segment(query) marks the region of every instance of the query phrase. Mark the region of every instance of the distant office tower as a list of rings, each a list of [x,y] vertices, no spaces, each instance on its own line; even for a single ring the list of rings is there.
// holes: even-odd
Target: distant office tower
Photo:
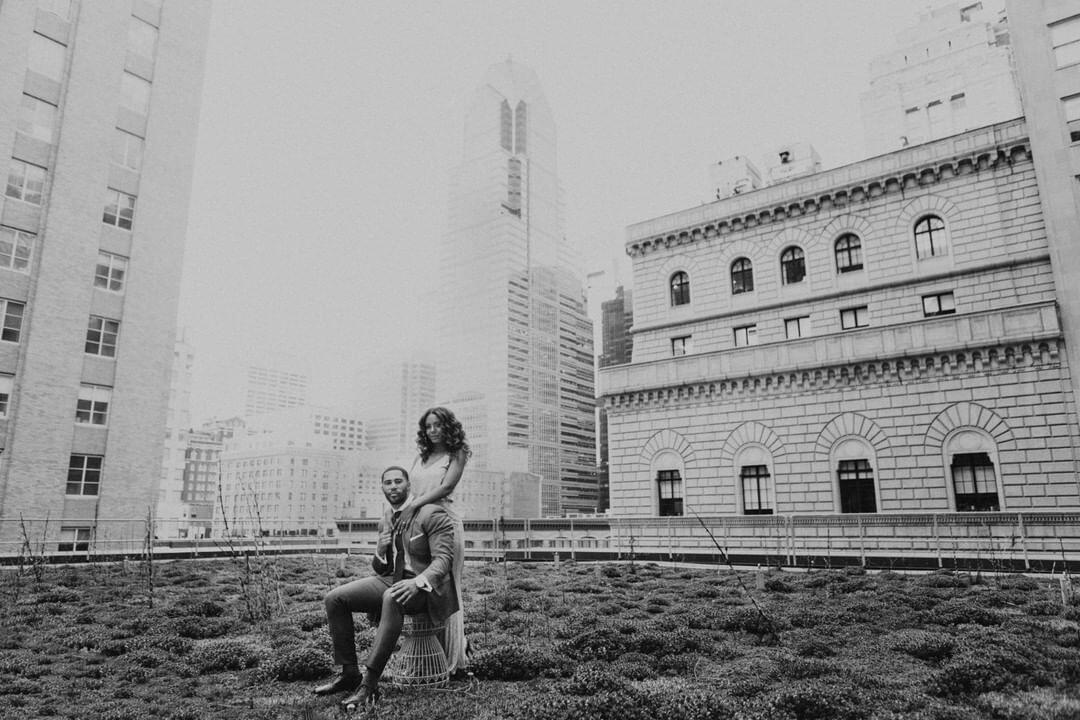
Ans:
[[[0,535],[9,540],[19,535],[19,518],[49,518],[46,549],[85,550],[140,521],[157,502],[182,262],[210,8],[208,0],[177,2],[118,0],[30,2],[0,2],[0,155],[9,166],[0,215],[0,458]],[[128,524],[106,528],[115,519]]]
[[[297,358],[287,355],[275,354],[248,366],[246,374],[245,414],[247,418],[295,407],[306,405],[308,400],[309,372],[306,365]]]
[[[415,451],[420,414],[435,404],[436,390],[436,369],[434,364],[425,362],[407,361],[401,363],[399,375],[400,383],[400,403],[398,417],[398,446],[405,452]]]
[[[602,322],[603,344],[599,363],[600,367],[630,363],[632,348],[632,339],[630,331],[633,321],[632,290],[625,290],[620,284],[615,291],[615,298],[602,302]]]
[[[185,458],[191,427],[190,398],[194,360],[193,347],[187,342],[185,332],[181,331],[176,338],[169,380],[169,394],[161,474],[158,492],[157,517],[161,522],[180,518],[184,513],[182,502],[184,470],[186,462]]]
[[[626,290],[620,285],[615,290],[615,298],[602,302],[602,351],[598,364],[600,368],[630,363],[632,358],[632,337],[630,333],[633,321],[632,291]],[[598,511],[602,512],[607,510],[610,504],[610,493],[608,424],[607,411],[601,399],[597,404],[598,433]]]
[[[873,60],[870,67],[870,88],[861,95],[861,108],[868,155],[877,155],[1021,116],[1022,111],[1009,44],[1009,29],[1003,18],[992,18],[979,2],[950,1],[936,3],[921,15],[917,25],[898,34],[896,47]]]
[[[363,449],[365,445],[365,422],[351,411],[323,406],[302,405],[286,409],[257,415],[248,424],[249,434],[272,434],[283,443],[290,443],[304,446],[336,450],[354,451]]]
[[[366,448],[393,458],[396,464],[409,462],[415,453],[418,424],[421,413],[436,404],[436,369],[433,362],[420,360],[406,360],[388,364],[371,364],[358,372],[355,405],[357,412],[365,418],[365,434]]]
[[[465,122],[464,155],[451,188],[449,225],[440,253],[442,289],[439,295],[439,394],[462,419],[474,448],[476,468],[527,471],[541,475],[544,514],[554,515],[596,509],[592,325],[585,314],[584,291],[575,271],[575,254],[564,234],[556,166],[556,130],[535,73],[509,60],[491,67],[469,106]]]

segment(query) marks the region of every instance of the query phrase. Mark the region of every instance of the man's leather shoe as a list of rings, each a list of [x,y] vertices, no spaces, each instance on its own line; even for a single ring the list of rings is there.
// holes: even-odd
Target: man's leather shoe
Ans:
[[[343,700],[340,704],[347,710],[354,710],[358,708],[369,706],[374,706],[379,700],[380,694],[377,686],[373,686],[366,684],[362,684],[357,692]]]
[[[362,675],[358,674],[340,675],[332,681],[326,684],[318,686],[314,689],[315,694],[320,695],[334,694],[335,693],[355,690],[360,684],[362,680]]]

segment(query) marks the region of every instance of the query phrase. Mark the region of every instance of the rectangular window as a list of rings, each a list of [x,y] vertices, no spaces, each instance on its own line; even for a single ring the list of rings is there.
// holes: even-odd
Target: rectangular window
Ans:
[[[8,414],[8,410],[11,396],[13,392],[13,376],[9,375],[0,375],[0,418],[6,418]]]
[[[136,135],[124,131],[117,128],[114,138],[112,161],[118,165],[138,171],[141,167],[141,162],[144,144],[144,140]]]
[[[25,273],[29,272],[35,237],[34,235],[8,227],[0,227],[0,268],[12,270]]]
[[[987,453],[957,453],[952,458],[951,469],[953,478],[957,511],[999,511],[999,507],[993,463]]]
[[[743,347],[757,344],[757,334],[756,325],[748,325],[734,328],[734,341],[736,347]]]
[[[71,454],[69,462],[66,490],[66,494],[70,496],[94,496],[98,495],[102,472],[103,456],[93,455]]]
[[[53,142],[57,113],[57,106],[32,96],[23,94],[16,129],[27,135],[49,143]]]
[[[99,250],[99,256],[95,271],[94,286],[111,292],[122,293],[126,276],[128,261],[125,257],[105,252]]]
[[[691,336],[683,336],[679,337],[671,338],[672,356],[682,356],[691,352]]]
[[[680,474],[678,470],[660,470],[657,475],[658,491],[659,495],[658,512],[659,516],[683,516],[683,504]]]
[[[950,291],[924,296],[922,298],[924,316],[928,317],[951,314],[955,313],[954,293]]]
[[[1080,142],[1080,95],[1075,95],[1061,99],[1065,119],[1070,135],[1071,142]]]
[[[115,357],[119,323],[118,321],[106,319],[98,316],[90,316],[85,346],[85,350],[87,354],[105,357]]]
[[[76,411],[76,422],[101,426],[107,425],[108,409],[111,398],[111,388],[91,385],[80,385]]]
[[[24,311],[25,304],[9,300],[0,300],[0,307],[3,313],[3,324],[0,330],[0,340],[11,342],[19,342]]]
[[[83,552],[89,551],[92,530],[88,527],[61,527],[59,543],[57,549],[59,552],[68,552],[72,551]]]
[[[874,487],[873,472],[868,460],[859,459],[857,460],[840,460],[838,467],[838,479],[842,513],[876,513],[876,495]]]
[[[129,72],[124,72],[121,81],[121,106],[141,115],[147,115],[149,108],[151,83]]]
[[[1060,68],[1080,62],[1080,14],[1050,26],[1050,38],[1057,67]]]
[[[46,168],[27,163],[13,158],[11,162],[5,196],[33,204],[41,206],[46,174]]]
[[[752,466],[741,466],[740,477],[742,485],[744,514],[749,515],[758,515],[773,514],[773,510],[769,495],[770,474],[766,465],[756,465]]]
[[[868,306],[859,306],[840,310],[841,326],[844,330],[864,327],[868,326]]]
[[[128,47],[133,53],[153,60],[158,36],[158,29],[152,25],[132,15],[130,19],[128,35]]]
[[[103,222],[120,228],[129,230],[132,228],[135,203],[135,197],[110,188],[107,192],[103,218]]]
[[[785,319],[785,334],[787,339],[793,339],[805,337],[809,335],[809,316],[801,316],[797,317]]]
[[[33,33],[31,40],[28,61],[28,69],[57,82],[62,81],[66,52],[65,46],[38,33]]]

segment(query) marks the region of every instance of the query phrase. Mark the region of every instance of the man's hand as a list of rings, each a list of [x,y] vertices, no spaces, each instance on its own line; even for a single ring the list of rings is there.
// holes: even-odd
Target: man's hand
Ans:
[[[414,578],[407,578],[394,583],[389,590],[391,595],[395,601],[402,605],[404,605],[416,596],[421,591]]]

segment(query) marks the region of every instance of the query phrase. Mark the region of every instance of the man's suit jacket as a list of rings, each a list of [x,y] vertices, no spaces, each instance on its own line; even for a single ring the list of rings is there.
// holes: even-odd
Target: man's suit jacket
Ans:
[[[428,596],[428,614],[436,621],[443,621],[459,609],[455,581],[452,571],[455,539],[453,522],[441,506],[429,504],[416,508],[410,507],[404,510],[400,523],[407,567],[411,568],[413,575],[422,575],[432,587],[430,592],[420,591]],[[379,524],[379,541],[372,563],[373,568],[378,575],[393,576],[393,565],[387,562],[387,553],[392,537],[392,510],[387,510]]]

